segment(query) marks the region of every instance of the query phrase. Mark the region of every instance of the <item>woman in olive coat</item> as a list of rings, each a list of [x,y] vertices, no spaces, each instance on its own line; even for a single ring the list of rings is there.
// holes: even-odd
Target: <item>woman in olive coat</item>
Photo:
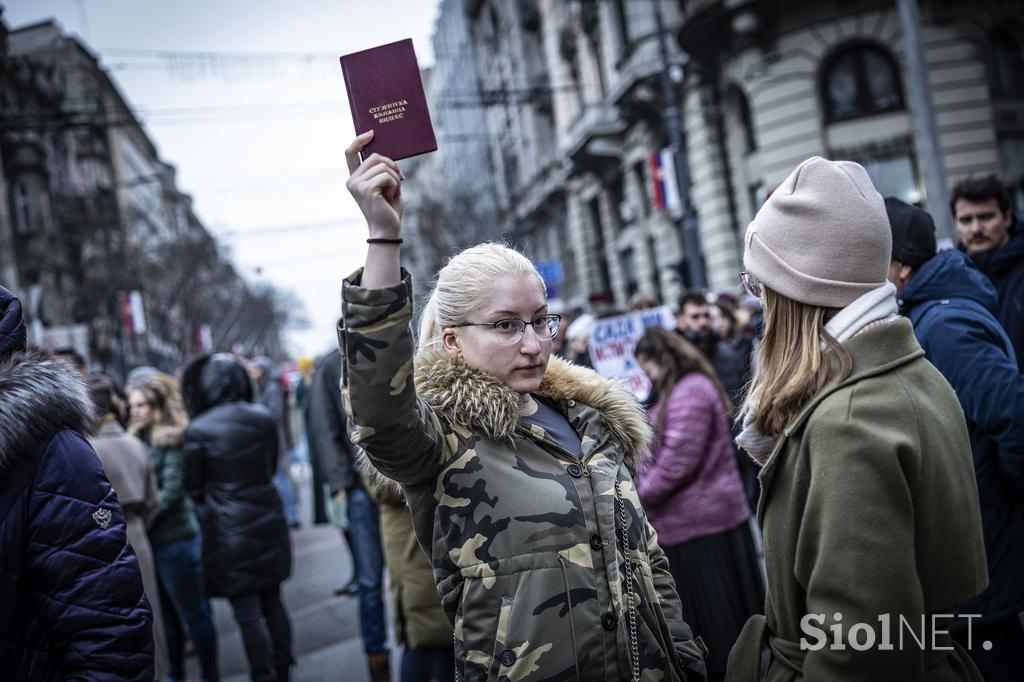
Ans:
[[[954,392],[934,367],[925,360],[908,321],[897,316],[895,289],[887,280],[892,240],[884,203],[862,167],[852,162],[832,162],[816,157],[803,162],[772,195],[749,226],[746,238],[744,284],[765,306],[765,332],[757,370],[746,405],[740,444],[764,465],[759,477],[762,489],[757,515],[763,534],[768,587],[765,615],[751,618],[730,655],[727,681],[891,680],[900,682],[980,679],[966,652],[956,649],[945,626],[958,604],[985,588],[986,572],[976,485],[965,421]],[[902,625],[909,622],[917,641]]]

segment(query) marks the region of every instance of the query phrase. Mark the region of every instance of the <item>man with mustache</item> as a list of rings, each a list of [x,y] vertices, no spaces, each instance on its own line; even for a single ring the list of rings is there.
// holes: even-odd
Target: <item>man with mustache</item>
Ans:
[[[994,174],[982,177],[966,179],[955,185],[951,193],[950,208],[955,219],[962,249],[966,251],[974,265],[992,281],[998,292],[997,318],[1007,332],[1014,346],[1018,367],[1024,367],[1024,233],[1014,219],[1009,192]]]

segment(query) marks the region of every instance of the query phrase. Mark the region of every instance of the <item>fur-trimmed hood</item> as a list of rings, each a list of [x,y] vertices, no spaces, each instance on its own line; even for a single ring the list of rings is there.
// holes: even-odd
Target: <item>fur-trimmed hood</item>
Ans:
[[[519,423],[519,395],[492,376],[479,369],[472,368],[461,359],[436,350],[417,357],[414,379],[418,396],[447,421],[480,432],[497,441],[510,441]],[[618,383],[604,378],[591,369],[575,365],[552,355],[537,395],[552,401],[574,400],[592,407],[600,412],[611,434],[624,446],[624,458],[630,466],[647,454],[652,431],[645,412],[632,394]],[[357,460],[362,471],[364,483],[378,503],[401,504],[404,497],[398,484],[378,471],[361,448],[357,447]]]
[[[34,456],[47,439],[62,429],[71,429],[84,435],[94,427],[94,408],[86,387],[80,376],[65,362],[45,352],[15,353],[0,364],[0,483],[13,467],[25,459]]]
[[[416,359],[415,382],[418,396],[450,422],[483,432],[490,438],[501,441],[511,439],[519,422],[519,394],[481,370],[470,367],[462,359],[443,352],[429,352]],[[613,436],[623,445],[626,460],[632,463],[645,453],[652,434],[645,412],[632,394],[619,383],[605,379],[592,370],[572,364],[556,356],[551,356],[537,395],[552,401],[574,400],[593,407],[600,413]]]
[[[161,449],[166,449],[178,447],[184,439],[187,428],[187,424],[183,425],[159,425],[152,428],[149,433],[149,440],[152,446]]]

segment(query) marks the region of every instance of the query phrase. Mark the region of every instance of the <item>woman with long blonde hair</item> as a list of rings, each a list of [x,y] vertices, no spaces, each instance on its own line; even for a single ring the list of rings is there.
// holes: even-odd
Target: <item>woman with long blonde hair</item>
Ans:
[[[730,656],[727,680],[977,680],[977,672],[966,653],[956,649],[944,626],[958,604],[982,590],[987,582],[976,485],[964,417],[953,390],[924,356],[908,321],[898,317],[894,286],[887,282],[892,239],[884,204],[861,165],[812,157],[796,168],[759,211],[746,232],[743,283],[764,305],[765,332],[738,442],[763,465],[757,518],[763,533],[768,586],[765,615],[751,618]],[[914,624],[915,641],[900,630],[903,622]]]

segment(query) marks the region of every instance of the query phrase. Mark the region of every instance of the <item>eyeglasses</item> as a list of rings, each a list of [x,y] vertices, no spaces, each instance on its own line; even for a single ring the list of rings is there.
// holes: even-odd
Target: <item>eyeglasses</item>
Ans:
[[[531,326],[535,334],[542,340],[551,340],[557,335],[562,315],[550,314],[537,317],[531,323],[519,318],[506,318],[490,323],[479,323],[467,322],[447,326],[454,328],[472,326],[490,327],[497,336],[504,342],[509,344],[518,342],[524,335],[527,325]]]
[[[751,296],[755,298],[761,298],[763,293],[763,287],[761,283],[748,272],[743,271],[739,273],[739,277],[746,292]]]

